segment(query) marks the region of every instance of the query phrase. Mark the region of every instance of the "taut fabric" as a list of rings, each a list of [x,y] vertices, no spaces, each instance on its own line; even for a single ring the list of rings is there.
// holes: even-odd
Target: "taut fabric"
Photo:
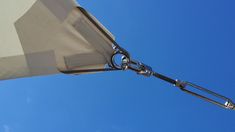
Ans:
[[[108,39],[97,28],[78,8],[79,4],[72,0],[2,0],[0,6],[0,80],[11,79],[23,77],[29,77],[33,76],[54,74],[59,73],[59,70],[76,70],[104,68],[105,65],[110,63],[110,59],[114,51],[112,42]],[[113,35],[92,16],[91,16],[110,36],[110,37],[114,39]]]

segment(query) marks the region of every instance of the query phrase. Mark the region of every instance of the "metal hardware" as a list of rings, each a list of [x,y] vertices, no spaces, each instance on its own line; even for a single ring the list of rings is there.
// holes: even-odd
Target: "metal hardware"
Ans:
[[[61,70],[59,69],[57,70],[64,74],[75,74],[88,73],[101,72],[112,71],[116,71],[119,69],[109,68],[105,68],[101,69],[88,69],[74,70]]]
[[[128,66],[128,68],[132,70],[137,72],[137,74],[142,75],[148,77],[152,76],[153,74],[152,68],[151,67],[140,62],[134,61],[136,60],[133,60],[129,61],[131,62]]]
[[[172,84],[177,87],[181,89],[182,91],[197,97],[214,104],[227,109],[235,110],[235,105],[232,101],[232,100],[226,97],[221,95],[202,87],[189,82],[179,81],[181,80],[175,80],[163,75],[153,71],[151,67],[140,62],[133,60],[125,55],[121,53],[115,53],[112,58],[112,62],[113,66],[117,69],[127,70],[131,70],[137,73],[137,74],[149,77],[153,76],[160,79]],[[122,60],[122,64],[117,64],[114,59],[116,55],[121,55],[119,54],[123,55]],[[208,95],[209,96],[205,96],[199,93],[194,92],[194,91],[189,89],[190,87],[203,93]],[[217,100],[221,100],[222,101],[217,101]],[[211,96],[213,97],[208,97]],[[212,99],[215,98],[217,99]]]
[[[202,87],[189,82],[182,82],[178,80],[177,81],[177,87],[178,87],[183,91],[192,95],[200,98],[214,104],[224,108],[229,109],[235,110],[235,106],[233,102],[228,98],[219,94]],[[196,90],[198,90],[198,91],[209,95],[212,96],[211,98],[204,96],[198,93],[194,92],[188,89],[190,88],[190,87]],[[213,99],[214,98],[216,99]]]

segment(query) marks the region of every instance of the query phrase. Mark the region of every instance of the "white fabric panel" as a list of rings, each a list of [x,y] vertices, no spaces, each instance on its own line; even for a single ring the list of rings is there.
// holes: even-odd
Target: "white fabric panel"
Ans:
[[[28,67],[26,59],[24,55],[20,55],[16,56],[6,57],[1,57],[0,62],[0,78],[1,80],[10,79],[21,77],[28,76],[30,75],[30,69]]]
[[[0,29],[0,79],[8,79],[31,76],[52,74],[59,73],[58,69],[63,70],[73,70],[92,68],[103,68],[110,60],[110,58],[114,51],[112,47],[112,43],[87,19],[77,7],[76,3],[72,0],[21,0],[21,2],[16,0],[3,1],[10,8],[14,8],[17,4],[17,9],[12,10],[8,9],[0,4],[0,15],[5,16],[0,19]],[[114,38],[108,30],[103,27],[110,36]],[[11,12],[10,18],[6,12]]]
[[[23,51],[21,47],[21,44],[14,26],[14,22],[18,19],[31,8],[31,6],[37,1],[35,0],[1,0],[0,5],[0,47],[0,57],[7,56],[23,55]]]
[[[69,13],[73,10],[76,5],[73,0],[41,0],[41,1],[56,17],[62,21],[64,21]]]

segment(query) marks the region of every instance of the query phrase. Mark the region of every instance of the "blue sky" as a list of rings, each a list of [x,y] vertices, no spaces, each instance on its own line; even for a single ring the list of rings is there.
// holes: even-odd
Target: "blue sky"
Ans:
[[[113,72],[78,76],[58,75],[28,78],[5,81],[0,82],[0,132],[158,132],[205,132],[211,131],[216,132],[230,132],[235,129],[235,112],[223,109],[186,94],[166,83],[154,78],[147,78],[139,76],[131,72]],[[234,69],[235,65],[234,59],[235,55],[235,9],[233,0],[160,0],[101,0],[97,1],[91,0],[80,0],[79,3],[86,8],[93,14],[116,36],[118,43],[127,49],[131,53],[133,57],[150,65],[158,72],[163,73],[172,77],[191,81],[227,96],[235,99],[235,73]]]

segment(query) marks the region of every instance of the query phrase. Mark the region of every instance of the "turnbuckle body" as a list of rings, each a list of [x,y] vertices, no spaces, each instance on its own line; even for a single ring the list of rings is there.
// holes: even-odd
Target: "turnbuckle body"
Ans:
[[[235,105],[232,100],[226,97],[214,92],[202,87],[195,84],[189,82],[185,82],[178,80],[176,80],[176,84],[175,86],[180,88],[183,91],[187,93],[197,97],[214,104],[227,109],[235,110]]]

